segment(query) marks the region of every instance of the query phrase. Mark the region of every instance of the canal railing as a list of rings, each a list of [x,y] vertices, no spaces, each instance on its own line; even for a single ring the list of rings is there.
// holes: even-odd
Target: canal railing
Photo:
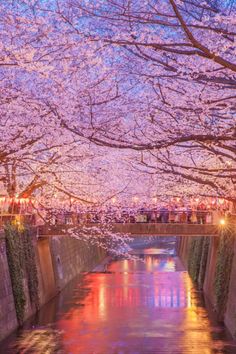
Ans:
[[[2,228],[5,223],[13,220],[18,223],[22,223],[26,222],[37,229],[38,236],[66,235],[70,233],[70,230],[76,229],[77,231],[85,229],[100,229],[105,228],[110,230],[115,233],[128,234],[132,236],[217,236],[221,227],[226,227],[229,220],[236,217],[228,216],[224,216],[220,213],[213,215],[213,212],[205,211],[195,212],[194,219],[191,219],[192,214],[181,215],[186,212],[178,212],[181,214],[176,218],[171,218],[164,214],[165,218],[157,218],[154,223],[152,218],[143,213],[135,215],[129,215],[129,217],[116,219],[116,216],[107,213],[99,214],[101,220],[93,214],[93,218],[91,218],[91,213],[83,216],[87,216],[82,219],[80,214],[68,214],[71,216],[64,219],[54,219],[52,223],[41,225],[35,225],[35,218],[31,215],[21,215],[17,214],[13,215],[5,215],[2,219]]]
[[[89,223],[102,223],[106,222],[117,223],[159,223],[204,224],[217,224],[221,218],[225,217],[226,212],[218,210],[194,210],[190,209],[182,210],[154,209],[124,209],[101,210],[86,210],[77,212],[69,211],[63,211],[56,213],[51,216],[52,223],[57,224],[72,224],[76,223],[80,224]]]

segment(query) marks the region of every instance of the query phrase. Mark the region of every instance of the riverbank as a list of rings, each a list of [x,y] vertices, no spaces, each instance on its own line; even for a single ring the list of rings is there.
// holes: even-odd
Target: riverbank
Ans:
[[[3,233],[0,238],[0,275],[1,279],[0,290],[0,341],[7,336],[30,317],[45,304],[60,293],[70,282],[74,278],[82,272],[89,271],[102,261],[106,255],[105,251],[100,247],[93,245],[89,245],[84,241],[79,240],[68,235],[61,236],[39,237],[34,232],[24,238],[21,234],[11,236],[9,243]],[[23,244],[19,246],[18,241],[22,239]],[[22,249],[26,255],[22,256]]]
[[[162,241],[159,245],[149,246],[144,249],[135,250],[137,259],[119,259],[101,262],[107,271],[86,272],[66,286],[57,297],[52,300],[42,308],[37,317],[32,318],[22,329],[14,334],[1,348],[1,353],[11,354],[23,351],[27,348],[41,354],[46,342],[52,353],[91,354],[113,354],[118,353],[157,354],[174,354],[225,353],[232,354],[236,352],[236,346],[230,339],[225,328],[208,315],[201,293],[196,289],[180,261],[168,244],[166,249]]]
[[[211,307],[214,311],[219,321],[224,322],[229,331],[234,338],[236,338],[236,258],[236,241],[234,235],[228,228],[217,237],[182,237],[178,238],[177,252],[179,256],[189,273],[196,286],[204,292],[204,295]]]

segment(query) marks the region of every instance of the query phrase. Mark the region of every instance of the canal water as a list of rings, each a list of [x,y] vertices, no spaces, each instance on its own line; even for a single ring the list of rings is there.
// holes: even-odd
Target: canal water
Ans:
[[[107,267],[106,272],[98,272],[99,268],[93,272],[85,274],[75,280],[56,298],[49,303],[33,318],[25,324],[24,328],[18,331],[0,345],[0,353],[9,354],[49,354],[53,353],[80,354],[147,354],[151,353],[186,354],[236,353],[236,346],[231,340],[222,326],[216,323],[205,307],[202,294],[195,289],[187,273],[175,253],[175,240],[162,238],[148,245],[136,244],[132,252],[137,257],[131,260],[125,259],[115,259]]]

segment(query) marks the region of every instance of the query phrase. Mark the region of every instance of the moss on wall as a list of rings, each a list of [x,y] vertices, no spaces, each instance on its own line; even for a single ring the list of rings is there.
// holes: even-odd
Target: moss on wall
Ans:
[[[203,288],[205,277],[206,270],[208,255],[210,242],[210,238],[208,237],[204,237],[202,248],[202,252],[201,257],[200,266],[198,280],[198,284],[200,288],[200,289],[204,289]]]
[[[227,304],[230,279],[232,267],[232,263],[234,254],[234,244],[236,233],[236,229],[232,222],[228,222],[226,227],[224,226],[220,233],[219,242],[216,255],[215,272],[213,275],[213,291],[214,301],[213,299],[216,312],[219,320],[223,320]],[[193,281],[198,285],[201,290],[203,288],[210,245],[210,237],[192,237],[190,241],[188,256],[188,271]]]
[[[36,264],[33,244],[29,229],[29,228],[23,226],[19,227],[16,223],[10,223],[5,226],[6,246],[6,250],[11,280],[15,306],[18,323],[21,325],[23,321],[25,312],[26,300],[24,285],[24,275],[26,275],[30,301],[37,309],[39,305],[38,290],[38,281]]]
[[[209,247],[210,242],[209,237],[193,237],[190,242],[190,244],[188,256],[188,270],[191,277],[194,282],[202,289],[203,287],[205,276],[207,262]]]
[[[34,305],[38,311],[39,308],[39,300],[38,289],[39,285],[38,282],[37,269],[35,255],[34,246],[32,240],[33,240],[32,233],[30,230],[30,228],[26,226],[21,234],[22,238],[23,249],[24,255],[24,263],[26,272],[28,289],[29,291],[29,295],[31,304],[35,304]]]
[[[229,227],[225,230],[221,232],[220,237],[219,245],[217,253],[216,266],[214,280],[215,305],[216,310],[218,314],[219,319],[222,319],[226,309],[228,294],[229,284],[232,265],[234,244],[234,240],[235,230]]]
[[[188,270],[191,277],[194,282],[197,283],[199,275],[199,273],[201,265],[201,258],[203,246],[204,237],[193,237],[190,244],[188,259]]]
[[[14,226],[10,224],[5,226],[6,244],[6,250],[8,262],[13,294],[16,312],[17,317],[19,324],[22,324],[24,317],[25,307],[26,303],[26,299],[24,291],[24,285],[23,281],[24,279],[23,262],[23,258],[22,245],[21,240],[19,236],[18,229]]]

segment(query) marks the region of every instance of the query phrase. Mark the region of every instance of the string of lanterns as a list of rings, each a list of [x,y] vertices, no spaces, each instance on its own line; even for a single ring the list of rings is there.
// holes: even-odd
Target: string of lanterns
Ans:
[[[31,198],[25,198],[11,197],[4,196],[0,197],[0,206],[1,214],[5,214],[14,213],[15,210],[18,209],[18,213],[26,213],[31,211],[32,207],[35,203],[36,202],[35,199]]]

